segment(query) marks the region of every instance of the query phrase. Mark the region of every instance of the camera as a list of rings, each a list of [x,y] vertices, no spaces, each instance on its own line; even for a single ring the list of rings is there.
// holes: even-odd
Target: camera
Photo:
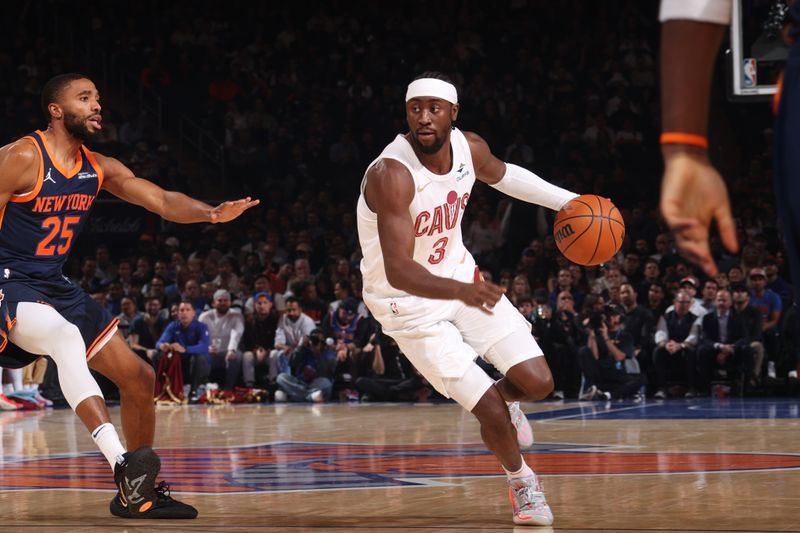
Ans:
[[[603,312],[599,311],[591,311],[588,316],[589,318],[589,323],[590,327],[595,328],[599,328],[603,325],[604,321],[604,316]]]

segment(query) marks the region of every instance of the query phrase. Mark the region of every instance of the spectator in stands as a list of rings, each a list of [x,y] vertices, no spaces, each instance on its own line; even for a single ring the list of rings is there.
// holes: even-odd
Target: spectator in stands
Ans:
[[[513,278],[510,292],[507,296],[511,302],[515,307],[519,306],[520,300],[524,298],[531,298],[531,288],[527,276],[523,275],[518,275]]]
[[[711,380],[715,373],[722,373],[722,377],[735,380],[734,394],[741,396],[746,386],[752,385],[753,351],[746,333],[744,318],[731,308],[732,301],[730,291],[723,289],[716,292],[715,308],[702,318],[700,340],[698,348],[698,369],[699,373],[698,390],[689,389],[686,397],[693,397],[699,393],[704,395],[708,393]]]
[[[776,369],[780,364],[780,346],[779,323],[783,308],[780,297],[772,291],[766,288],[767,281],[765,269],[758,267],[750,269],[749,277],[751,289],[750,294],[750,304],[761,312],[762,318],[762,335],[767,363],[767,374],[772,380],[777,377]]]
[[[381,401],[397,402],[422,400],[428,395],[420,394],[424,389],[423,381],[410,362],[400,350],[394,339],[382,333],[380,326],[376,324],[374,332],[369,338],[363,349],[362,355],[370,368],[369,373],[356,379],[355,385],[360,394],[360,400],[364,402]]]
[[[292,296],[285,300],[286,309],[284,314],[280,317],[275,334],[275,344],[269,355],[269,370],[268,379],[270,383],[274,383],[278,373],[288,371],[288,357],[293,352],[304,342],[306,338],[315,327],[314,321],[304,313],[298,300]]]
[[[201,293],[200,283],[194,279],[188,279],[184,285],[183,292],[181,296],[183,300],[187,300],[193,302],[195,309],[198,314],[204,311],[208,303]]]
[[[713,279],[709,279],[704,283],[700,302],[704,309],[706,314],[713,311],[716,303],[716,295],[719,289],[718,283]]]
[[[153,360],[156,353],[156,343],[166,326],[171,320],[170,316],[166,316],[162,313],[161,300],[157,297],[153,297],[146,300],[145,311],[146,312],[135,318],[131,324],[130,332],[128,340],[131,347],[137,354],[149,361]]]
[[[315,324],[320,324],[328,309],[328,304],[320,298],[318,296],[317,286],[313,281],[296,285],[296,290],[299,290],[298,298],[305,313],[314,320]]]
[[[87,256],[83,261],[81,268],[81,277],[75,281],[82,289],[90,294],[98,292],[101,288],[102,284],[102,280],[96,275],[97,264],[95,259]]]
[[[184,301],[179,304],[178,311],[178,319],[169,323],[157,342],[158,352],[154,361],[157,369],[161,358],[169,354],[180,354],[182,371],[184,376],[184,382],[190,384],[190,402],[195,403],[201,394],[201,385],[205,385],[208,380],[211,364],[209,354],[209,334],[206,325],[196,320],[195,310],[192,302]]]
[[[657,260],[653,258],[647,258],[644,263],[643,278],[641,282],[635,286],[635,291],[638,296],[638,302],[643,305],[648,304],[648,295],[650,288],[653,283],[660,283],[661,271]]]
[[[135,301],[130,297],[124,295],[121,299],[121,312],[115,317],[119,322],[117,327],[127,341],[131,332],[131,325],[136,319],[142,316],[142,313],[138,311]]]
[[[656,390],[654,397],[658,399],[663,399],[667,397],[667,388],[670,380],[677,383],[684,391],[690,387],[698,388],[698,380],[696,360],[696,347],[698,339],[697,329],[694,325],[698,317],[689,311],[693,301],[690,293],[682,289],[677,294],[674,300],[674,309],[667,312],[659,318],[655,335],[655,342],[656,346],[653,357]]]
[[[360,374],[360,360],[361,348],[365,345],[370,333],[368,329],[369,322],[358,315],[358,303],[356,299],[351,297],[343,301],[334,314],[326,316],[321,328],[325,336],[333,339],[337,362],[337,385],[347,389],[355,389],[354,381]]]
[[[148,299],[151,298],[158,298],[160,301],[163,307],[167,305],[165,287],[166,289],[166,281],[160,276],[157,275],[152,277],[149,283],[142,289]]]
[[[686,276],[680,280],[679,289],[688,293],[691,299],[691,304],[689,310],[695,317],[699,318],[706,314],[706,309],[699,298],[695,298],[699,287],[699,281],[693,276]],[[674,304],[668,307],[666,311],[669,312],[674,309]]]
[[[647,374],[652,367],[652,354],[656,322],[650,310],[638,304],[638,299],[633,284],[626,282],[620,286],[620,298],[623,311],[624,328],[631,335],[634,346],[634,358],[638,363],[641,372]]]
[[[603,269],[603,275],[595,280],[592,287],[592,292],[600,294],[603,294],[606,300],[608,299],[608,289],[611,287],[619,287],[622,282],[627,280],[623,276],[620,267],[614,263],[607,263]]]
[[[548,363],[553,374],[554,383],[553,399],[573,399],[578,397],[581,375],[578,360],[578,350],[581,346],[584,333],[575,310],[575,302],[573,294],[569,290],[564,290],[559,293],[556,303],[556,309],[550,321],[549,336],[552,354],[548,358]]]
[[[259,384],[266,385],[266,371],[262,377],[256,373],[257,368],[266,367],[268,372],[268,355],[275,343],[275,336],[280,314],[274,308],[270,293],[264,292],[258,292],[253,295],[254,305],[254,312],[247,315],[245,324],[242,348],[244,350],[243,357],[243,376],[246,387],[253,387]]]
[[[240,283],[238,275],[235,272],[235,265],[234,260],[230,257],[224,256],[218,263],[218,275],[211,281],[219,288],[224,289],[231,293],[235,294],[239,292],[240,288]]]
[[[308,402],[321,403],[330,399],[333,387],[333,377],[337,363],[335,348],[326,342],[326,338],[321,330],[315,328],[309,334],[305,341],[291,352],[289,359],[289,371],[280,373],[277,377],[277,384],[279,389],[275,394],[275,401],[281,401]]]
[[[353,296],[350,283],[345,277],[344,279],[339,279],[334,285],[334,295],[336,299],[329,304],[328,310],[328,314],[333,315],[343,300]],[[368,317],[369,313],[363,301],[359,301],[358,311],[358,315],[362,317]]]
[[[765,259],[763,266],[767,281],[766,288],[777,294],[781,300],[783,309],[788,311],[794,300],[794,288],[780,275],[778,266],[774,255],[768,255]]]
[[[255,312],[255,296],[261,293],[265,293],[269,295],[270,303],[273,303],[273,299],[271,291],[271,286],[268,276],[260,275],[255,278],[253,285],[253,290],[254,294],[245,300],[244,311],[246,316]],[[272,344],[269,345],[271,348]]]
[[[630,251],[625,254],[623,265],[622,274],[626,279],[629,282],[635,285],[641,282],[643,275],[640,256],[634,251]]]
[[[95,272],[95,276],[100,279],[102,283],[110,283],[117,275],[117,266],[111,261],[109,249],[105,244],[99,244],[95,249],[95,259],[96,265]]]
[[[550,292],[549,297],[550,304],[553,309],[557,309],[558,305],[558,297],[562,292],[566,291],[571,294],[573,302],[573,309],[581,309],[585,295],[582,291],[575,287],[573,283],[573,276],[568,268],[562,268],[557,271],[556,286],[554,290]]]
[[[231,307],[230,293],[224,289],[218,289],[214,294],[213,309],[203,312],[198,321],[206,325],[209,335],[209,343],[208,350],[211,366],[211,372],[224,368],[225,376],[223,390],[234,390],[241,375],[242,361],[242,353],[238,348],[244,332],[244,319],[240,310]]]

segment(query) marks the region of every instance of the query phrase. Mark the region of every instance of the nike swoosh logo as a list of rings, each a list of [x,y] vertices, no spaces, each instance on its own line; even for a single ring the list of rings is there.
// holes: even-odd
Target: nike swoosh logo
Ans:
[[[425,185],[417,187],[417,192],[423,192],[426,187],[432,183],[431,181],[430,181],[425,184]]]

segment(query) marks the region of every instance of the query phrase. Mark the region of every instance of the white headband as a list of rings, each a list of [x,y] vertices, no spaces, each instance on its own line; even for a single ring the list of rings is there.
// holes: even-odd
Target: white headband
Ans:
[[[432,78],[424,78],[413,81],[409,84],[406,95],[406,102],[413,98],[422,97],[432,97],[439,98],[454,104],[458,103],[457,91],[454,85],[443,80]]]

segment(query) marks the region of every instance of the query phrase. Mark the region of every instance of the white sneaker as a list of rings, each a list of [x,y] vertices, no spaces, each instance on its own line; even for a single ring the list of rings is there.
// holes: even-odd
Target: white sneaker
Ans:
[[[797,380],[798,376],[798,374],[797,370],[792,370],[790,371],[789,371],[787,376],[789,379],[793,379]]]
[[[770,379],[776,379],[776,373],[775,362],[773,361],[769,361],[768,364],[768,368],[767,372]]]
[[[320,403],[324,402],[324,398],[323,394],[321,390],[314,390],[309,396],[311,400],[315,403]]]
[[[549,526],[553,524],[553,514],[546,501],[541,484],[536,474],[528,477],[511,479],[507,480],[509,487],[509,494],[512,505],[514,523],[520,525],[543,526]]]
[[[553,399],[556,400],[563,400],[564,398],[564,392],[560,390],[556,390],[553,394]]]
[[[0,393],[0,409],[5,410],[15,410],[20,409],[20,405],[4,394]]]
[[[44,404],[45,407],[53,407],[53,403],[51,400],[44,397],[37,391],[34,392],[34,396],[37,401]]]
[[[282,403],[287,401],[287,396],[285,392],[281,390],[276,390],[274,396],[274,402],[278,403]]]
[[[598,390],[596,386],[592,385],[587,389],[580,395],[579,399],[583,401],[589,401],[594,399],[597,394]]]
[[[511,420],[516,430],[518,443],[521,448],[526,448],[531,446],[534,442],[534,438],[532,428],[528,420],[519,407],[519,402],[512,402],[508,407]]]

